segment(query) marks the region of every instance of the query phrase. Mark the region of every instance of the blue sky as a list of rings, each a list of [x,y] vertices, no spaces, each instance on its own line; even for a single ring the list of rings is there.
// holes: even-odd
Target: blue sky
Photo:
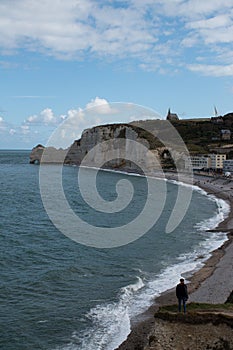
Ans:
[[[130,0],[126,1],[114,0],[97,1],[93,0],[0,0],[0,148],[20,148],[29,149],[39,143],[46,144],[48,138],[61,122],[72,116],[77,116],[77,124],[81,113],[88,107],[115,102],[132,103],[141,105],[154,110],[164,117],[169,107],[182,118],[213,116],[215,104],[219,113],[223,115],[233,110],[233,0]],[[119,114],[110,114],[108,120],[100,114],[96,120],[81,119],[80,131],[98,122],[120,122]]]

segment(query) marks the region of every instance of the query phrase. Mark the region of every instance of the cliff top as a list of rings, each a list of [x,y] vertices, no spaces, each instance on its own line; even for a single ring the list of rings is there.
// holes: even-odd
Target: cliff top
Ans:
[[[145,350],[175,350],[186,350],[190,349],[201,350],[205,349],[212,350],[229,350],[233,348],[233,334],[232,330],[233,326],[233,304],[206,304],[190,303],[188,306],[188,314],[177,313],[177,305],[173,305],[162,307],[155,314],[155,323],[153,331],[149,334],[148,343],[149,344],[142,348]]]

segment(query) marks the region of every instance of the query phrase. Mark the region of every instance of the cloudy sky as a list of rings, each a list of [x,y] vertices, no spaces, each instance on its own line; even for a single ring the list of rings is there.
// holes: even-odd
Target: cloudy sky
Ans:
[[[169,107],[182,118],[213,116],[215,104],[220,115],[233,111],[233,0],[97,0],[0,0],[0,148],[24,148],[29,149],[38,143],[46,143],[51,134],[61,122],[71,117],[76,117],[81,130],[96,123],[122,121],[117,113],[109,113],[108,120],[99,113],[96,119],[87,120],[84,112],[86,108],[103,104],[107,106],[113,102],[118,102],[138,104],[154,110],[164,117]]]

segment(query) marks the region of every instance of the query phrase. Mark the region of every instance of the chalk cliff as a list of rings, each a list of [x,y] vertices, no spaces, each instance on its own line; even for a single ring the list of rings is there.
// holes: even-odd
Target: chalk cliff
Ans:
[[[30,163],[39,163],[43,160],[43,163],[62,163],[70,165],[81,165],[101,168],[106,168],[122,170],[130,172],[143,172],[148,174],[152,173],[155,169],[159,170],[161,165],[164,168],[171,168],[174,164],[174,160],[184,158],[183,154],[179,152],[175,152],[171,147],[166,147],[151,133],[145,129],[138,122],[134,124],[113,124],[98,126],[84,130],[80,139],[74,141],[72,145],[66,150],[58,150],[52,147],[44,147],[41,145],[36,146],[32,151],[30,157]],[[164,120],[163,122],[163,130],[164,128]]]
[[[122,124],[111,124],[113,125],[108,125],[96,127],[90,129],[84,130],[81,139],[74,142],[69,149],[66,156],[65,161],[66,164],[75,164],[79,165],[82,161],[82,165],[109,168],[114,168],[135,171],[139,170],[135,163],[138,163],[149,170],[154,160],[155,157],[151,157],[151,153],[148,150],[150,146],[146,138],[141,137],[140,132],[131,126]],[[151,151],[157,154],[156,150]]]

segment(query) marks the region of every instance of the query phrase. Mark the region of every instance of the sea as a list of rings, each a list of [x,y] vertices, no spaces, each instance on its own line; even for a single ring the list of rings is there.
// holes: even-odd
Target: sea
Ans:
[[[72,240],[59,231],[51,221],[42,203],[39,184],[39,166],[29,164],[29,150],[1,150],[0,155],[0,182],[1,186],[0,215],[0,311],[0,349],[8,350],[114,350],[126,339],[132,326],[144,312],[162,292],[175,286],[181,276],[188,276],[188,272],[198,270],[213,250],[222,245],[226,238],[226,233],[208,232],[227,216],[230,208],[225,201],[206,194],[203,190],[193,187],[192,199],[188,210],[179,226],[173,232],[167,233],[165,228],[175,202],[180,184],[167,182],[167,198],[162,214],[154,226],[139,238],[131,243],[112,248],[98,248],[85,245]],[[111,200],[117,196],[116,185],[121,179],[131,181],[134,191],[132,202],[122,212],[101,214],[84,201],[78,187],[77,178],[79,167],[65,166],[62,173],[64,190],[66,197],[76,214],[92,224],[108,227],[120,227],[137,216],[142,210],[146,200],[147,192],[146,177],[136,175],[102,171],[98,171],[98,190],[105,200]],[[93,169],[86,169],[88,175]]]

